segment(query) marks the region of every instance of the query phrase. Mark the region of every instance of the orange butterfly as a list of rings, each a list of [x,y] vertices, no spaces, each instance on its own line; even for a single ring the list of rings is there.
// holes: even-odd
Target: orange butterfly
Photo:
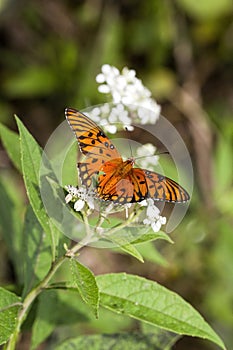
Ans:
[[[130,158],[124,161],[119,153],[108,137],[104,133],[102,129],[88,117],[75,109],[67,108],[65,112],[66,117],[71,128],[73,130],[78,141],[81,152],[86,156],[85,161],[78,164],[79,173],[81,178],[82,184],[89,188],[92,184],[92,178],[94,175],[97,179],[96,192],[98,197],[104,200],[109,200],[121,204],[140,202],[145,199],[150,198],[156,201],[179,202],[185,202],[189,200],[189,194],[181,186],[171,179],[152,171],[133,167],[134,163],[134,159]]]

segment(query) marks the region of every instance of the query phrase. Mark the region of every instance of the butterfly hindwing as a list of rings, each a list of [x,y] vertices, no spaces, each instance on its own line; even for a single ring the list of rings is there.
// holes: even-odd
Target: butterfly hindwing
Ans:
[[[132,202],[138,202],[143,200],[147,198],[148,196],[148,189],[145,172],[142,169],[138,168],[132,168],[131,172],[130,173],[130,179],[133,185],[133,189],[134,187]]]
[[[145,199],[143,198],[151,198],[156,201],[179,202],[185,202],[189,200],[189,196],[186,190],[173,180],[155,172],[144,169],[137,168],[133,168],[131,172],[135,175],[132,177],[133,181],[135,190],[134,197],[137,202],[139,198]],[[146,182],[142,181],[143,176]]]

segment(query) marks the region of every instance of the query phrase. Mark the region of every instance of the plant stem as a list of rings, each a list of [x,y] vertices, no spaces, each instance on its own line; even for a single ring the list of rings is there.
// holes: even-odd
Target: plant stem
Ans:
[[[93,241],[90,235],[85,237],[82,241],[78,243],[70,250],[68,252],[53,263],[49,271],[43,280],[34,288],[27,294],[23,302],[21,311],[19,313],[16,327],[14,332],[11,336],[7,345],[6,344],[5,350],[14,350],[16,346],[19,336],[22,324],[26,318],[33,302],[36,298],[48,285],[55,273],[67,258],[72,256],[89,243]]]
[[[136,213],[134,212],[131,213],[127,220],[123,222],[119,225],[109,230],[108,231],[106,235],[103,236],[107,238],[110,236],[121,229],[126,227],[131,223],[137,218],[141,215],[142,208],[138,208],[138,211]]]
[[[43,280],[34,288],[27,294],[22,304],[22,308],[19,313],[18,319],[17,320],[17,324],[14,332],[11,336],[8,343],[5,347],[5,350],[14,350],[16,346],[20,333],[21,327],[28,314],[29,311],[32,304],[36,298],[42,291],[43,289],[47,288],[50,281],[59,267],[61,266],[66,259],[74,256],[82,248],[90,243],[97,241],[100,238],[90,230],[89,225],[87,218],[84,221],[86,228],[87,235],[78,243],[72,248],[66,252],[66,254],[61,257],[57,260],[53,262],[49,271]],[[139,209],[137,213],[138,214],[132,213],[127,220],[120,225],[111,229],[106,237],[125,227],[137,217],[141,214]],[[104,217],[100,217],[98,223],[98,228],[102,223],[104,221]]]

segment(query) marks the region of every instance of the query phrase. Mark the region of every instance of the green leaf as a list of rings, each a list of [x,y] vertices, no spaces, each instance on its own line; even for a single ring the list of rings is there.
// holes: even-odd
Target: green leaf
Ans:
[[[133,320],[122,315],[114,314],[109,310],[102,308],[100,310],[100,315],[99,319],[96,319],[92,311],[83,301],[77,293],[77,290],[71,287],[71,289],[61,290],[63,289],[46,289],[39,297],[39,301],[37,305],[37,311],[36,318],[33,325],[32,340],[31,349],[37,349],[39,344],[42,342],[55,331],[55,339],[59,338],[59,342],[64,341],[68,336],[72,337],[76,337],[83,334],[83,331],[86,330],[88,324],[89,329],[96,333],[104,332],[105,333],[120,332],[127,328],[131,327]],[[62,286],[58,284],[57,288],[61,288]],[[58,326],[69,326],[67,327],[60,327]],[[52,347],[54,350],[54,343]],[[58,328],[59,327],[59,332],[57,332]]]
[[[123,350],[146,350],[150,349],[157,350],[166,350],[160,347],[158,343],[157,335],[153,334],[123,333],[125,334],[116,334],[90,335],[80,336],[75,338],[69,339],[65,341],[59,345],[54,347],[55,350],[71,350],[75,349],[84,350],[88,349],[97,350]],[[166,348],[168,350],[170,348]]]
[[[121,236],[118,237],[117,234],[116,235],[112,235],[108,237],[109,240],[115,244],[119,249],[124,251],[126,253],[136,258],[143,263],[144,261],[142,256],[138,251],[135,246],[129,243],[126,238],[125,238]]]
[[[22,305],[21,303],[21,299],[13,293],[8,291],[3,288],[0,287],[0,344],[6,343],[11,335],[14,331],[16,326],[18,312]]]
[[[91,308],[94,312],[94,313],[97,319],[98,318],[99,298],[99,291],[94,274],[86,267],[79,262],[73,258],[71,258],[70,261],[70,265],[73,278],[72,285],[76,286],[82,298]]]
[[[171,243],[173,243],[173,242],[169,236],[165,233],[161,231],[157,232],[154,232],[151,228],[144,225],[142,226],[136,226],[126,227],[120,230],[115,233],[109,235],[107,234],[102,236],[106,239],[109,240],[118,245],[122,245],[130,243],[131,244],[137,244],[155,240],[160,239],[166,240],[167,241]],[[117,225],[116,228],[117,230]]]
[[[206,20],[209,19],[216,19],[226,14],[231,11],[232,11],[232,1],[230,0],[206,0],[202,1],[190,0],[177,0],[177,1],[182,7],[184,9],[192,16],[198,19]]]
[[[77,185],[78,176],[77,175],[77,159],[78,155],[77,148],[78,147],[77,142],[74,142],[67,153],[63,155],[63,159],[59,160],[63,162],[62,175],[62,184],[66,185],[69,184]],[[59,159],[59,154],[58,157]]]
[[[100,291],[100,304],[105,307],[110,309],[115,312],[122,313],[179,334],[183,334],[208,339],[217,344],[223,349],[225,349],[223,342],[219,337],[205,321],[201,315],[188,303],[177,294],[169,290],[155,282],[136,276],[123,273],[111,274],[97,276],[97,281]]]
[[[145,260],[158,264],[162,266],[166,266],[168,265],[166,260],[164,258],[156,249],[153,243],[149,241],[141,244],[137,244],[136,248],[132,245],[130,245],[136,249],[137,249],[137,253],[140,258],[139,261],[144,262]],[[114,251],[116,251],[118,253],[125,254],[129,254],[134,256],[135,257],[132,253],[126,250],[128,249],[122,249],[122,247],[118,248],[115,248]]]
[[[162,239],[168,241],[169,243],[173,243],[172,239],[165,233],[161,231],[155,232],[154,232],[151,230],[149,230],[149,231],[143,234],[136,239],[131,243],[135,244],[142,243],[152,241],[159,239]]]
[[[145,322],[142,322],[141,325],[141,329],[144,334],[156,335],[157,341],[157,345],[159,349],[164,350],[168,350],[173,349],[173,346],[182,336],[172,332],[168,331]]]
[[[1,234],[6,244],[8,249],[8,253],[14,266],[17,277],[18,283],[23,283],[23,271],[22,258],[23,260],[22,243],[23,238],[22,233],[22,219],[24,210],[21,199],[19,195],[18,189],[14,188],[15,184],[11,182],[9,176],[6,181],[1,175],[0,184],[0,222]]]
[[[40,281],[43,279],[49,270],[52,262],[50,250],[50,241],[48,235],[44,234],[44,232],[35,215],[31,207],[29,205],[25,218],[25,223],[23,232],[24,240],[23,244],[24,252],[24,289],[23,296],[36,285]]]
[[[124,244],[126,245],[121,245],[120,248],[122,250],[128,254],[134,257],[139,260],[139,261],[143,263],[144,261],[143,257],[142,256],[138,250],[137,251],[136,247],[131,244]]]
[[[139,244],[137,245],[137,249],[143,257],[145,260],[158,264],[162,266],[168,266],[168,264],[164,257],[160,254],[153,243],[149,241],[141,244]]]
[[[82,213],[78,212],[74,212],[73,208],[65,203],[65,196],[64,191],[61,187],[59,183],[46,175],[43,184],[43,193],[47,192],[46,195],[43,195],[44,201],[48,210],[50,217],[58,228],[60,228],[60,232],[68,232],[70,237],[74,237],[77,232],[76,223],[77,225],[77,219],[83,221]],[[63,239],[63,246],[65,242],[68,245],[68,238],[64,236]],[[56,205],[53,204],[56,203]],[[46,180],[46,185],[45,183]],[[64,252],[64,247],[63,250]]]
[[[33,325],[31,345],[31,349],[36,349],[40,343],[42,343],[53,331],[57,326],[62,325],[72,325],[78,322],[85,322],[89,321],[89,317],[83,312],[83,303],[80,298],[77,298],[77,293],[74,291],[64,290],[45,290],[39,297],[39,301],[37,309],[37,313],[35,321]]]
[[[138,259],[139,261],[144,262],[143,256],[141,255],[140,250],[139,252],[140,247],[135,247],[136,244],[143,243],[158,239],[163,239],[170,242],[171,243],[173,243],[169,236],[161,231],[157,232],[153,232],[153,231],[147,228],[145,232],[145,228],[141,229],[141,231],[139,227],[128,227],[123,229],[119,232],[109,235],[105,235],[105,238],[112,242],[120,249]],[[138,232],[142,231],[140,236],[139,237]],[[135,231],[137,234],[137,238],[135,238]],[[161,263],[161,259],[159,259],[160,261]]]
[[[127,329],[131,329],[133,327],[134,321],[133,319],[124,315],[115,313],[112,313],[112,311],[105,308],[100,308],[99,311],[99,318],[97,319],[93,317],[93,318],[89,323],[90,328],[94,330],[96,335],[96,333],[108,333],[123,332]],[[83,334],[81,329],[80,328],[80,332],[73,335],[73,337],[75,337]],[[86,304],[82,303],[86,308]]]
[[[3,145],[8,153],[9,157],[17,169],[21,172],[21,166],[20,151],[20,147],[19,136],[16,132],[12,131],[5,126],[1,124],[0,125],[0,134]]]
[[[42,150],[32,136],[27,130],[24,126],[22,122],[16,116],[16,121],[19,129],[20,137],[21,156],[22,164],[22,168],[25,185],[29,200],[35,213],[42,225],[45,229],[45,231],[49,231],[49,226],[47,220],[47,215],[43,208],[43,204],[40,197],[39,192],[39,177],[41,158]]]
[[[58,230],[53,223],[49,218],[45,209],[40,195],[39,186],[39,177],[41,161],[41,157],[42,151],[38,144],[32,136],[27,130],[22,123],[16,116],[16,120],[18,127],[20,135],[21,158],[22,162],[22,171],[28,197],[33,210],[37,218],[44,230],[46,234],[48,234],[50,238],[53,260],[55,259],[56,251],[56,246],[57,248],[59,234]]]

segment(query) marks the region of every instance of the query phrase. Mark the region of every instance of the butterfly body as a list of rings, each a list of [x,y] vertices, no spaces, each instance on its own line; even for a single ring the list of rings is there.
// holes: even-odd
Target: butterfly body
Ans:
[[[181,186],[171,179],[150,170],[138,168],[134,168],[135,159],[131,158],[124,161],[119,153],[109,138],[104,134],[103,130],[85,115],[74,109],[67,108],[65,112],[67,120],[73,130],[78,141],[80,150],[86,156],[83,162],[78,163],[79,174],[83,185],[88,188],[93,185],[93,179],[97,179],[95,188],[97,196],[104,200],[109,200],[119,204],[134,203],[139,202],[145,199],[151,198],[156,201],[179,202],[185,202],[189,199],[189,195]]]
[[[133,186],[130,179],[130,176],[132,172],[134,162],[132,158],[125,161],[119,158],[114,160],[106,162],[103,165],[100,169],[100,174],[98,177],[98,181],[97,192],[103,199],[108,200],[118,201],[121,203],[126,202],[131,202],[133,197]],[[123,195],[128,187],[128,195],[126,201]]]

